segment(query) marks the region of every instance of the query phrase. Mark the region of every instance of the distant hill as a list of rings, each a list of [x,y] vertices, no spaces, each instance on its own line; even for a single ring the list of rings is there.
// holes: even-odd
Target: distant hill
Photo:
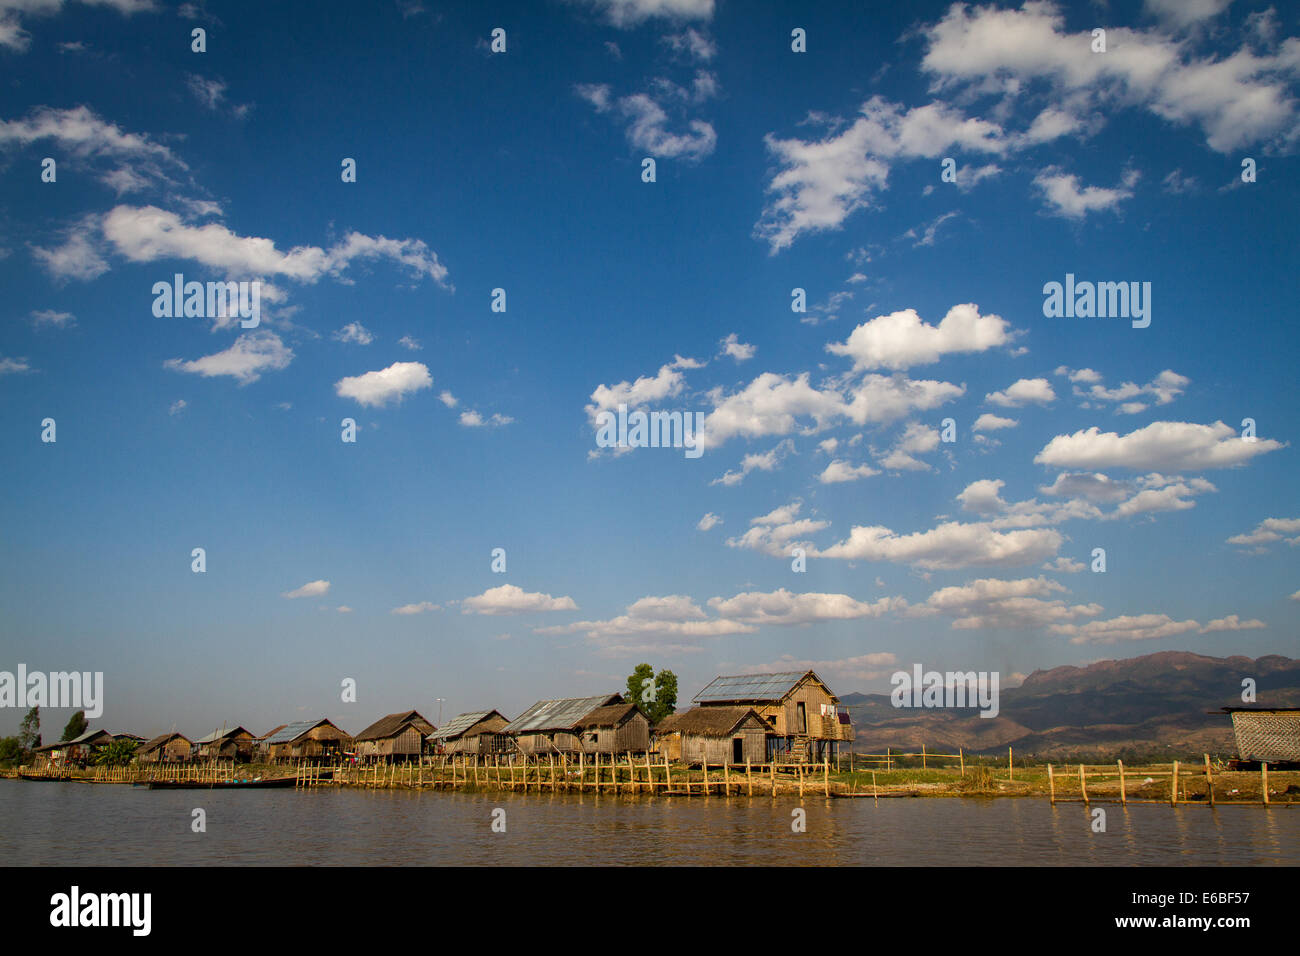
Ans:
[[[1085,667],[1063,666],[1031,674],[1020,687],[1001,690],[999,717],[978,717],[978,710],[931,710],[893,707],[887,694],[850,694],[840,699],[850,712],[856,731],[855,751],[883,753],[886,747],[917,751],[923,742],[928,749],[947,751],[962,747],[969,753],[1004,753],[1009,745],[1024,754],[1053,758],[1087,753],[1112,758],[1126,754],[1231,753],[1235,748],[1229,717],[1206,713],[1225,706],[1239,706],[1243,677],[1257,681],[1257,706],[1300,706],[1300,661],[1281,656],[1216,658],[1188,652],[1168,651],[1125,660],[1102,661]]]

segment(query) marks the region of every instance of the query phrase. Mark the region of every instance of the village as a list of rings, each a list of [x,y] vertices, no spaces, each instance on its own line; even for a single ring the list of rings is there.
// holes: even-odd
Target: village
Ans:
[[[1009,747],[1005,758],[928,750],[866,754],[853,751],[855,731],[846,708],[821,677],[810,671],[716,677],[693,697],[692,707],[652,723],[642,708],[619,693],[540,700],[512,719],[496,708],[458,714],[438,727],[414,709],[385,715],[354,735],[327,718],[292,721],[258,734],[243,726],[225,726],[193,738],[174,730],[151,737],[91,728],[71,740],[35,747],[31,764],[5,774],[25,779],[137,784],[154,789],[362,786],[392,788],[643,793],[682,796],[814,793],[829,797],[1046,796],[1051,802],[1290,805],[1300,790],[1300,708],[1228,708],[1238,746],[1237,758],[1126,767],[1124,763],[1063,766],[1016,757]]]

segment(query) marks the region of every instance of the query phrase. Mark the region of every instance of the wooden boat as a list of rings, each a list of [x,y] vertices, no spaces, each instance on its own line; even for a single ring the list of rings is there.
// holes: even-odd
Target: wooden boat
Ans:
[[[242,789],[265,788],[291,788],[297,784],[298,778],[293,776],[270,778],[258,778],[249,780],[185,781],[150,781],[147,785],[148,789]]]
[[[25,773],[21,772],[18,775],[20,779],[32,781],[45,782],[57,781],[60,782],[69,780],[70,778],[62,776]]]

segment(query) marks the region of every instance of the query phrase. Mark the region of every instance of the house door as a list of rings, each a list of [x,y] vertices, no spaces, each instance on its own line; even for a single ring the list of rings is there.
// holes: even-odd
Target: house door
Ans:
[[[807,734],[807,725],[806,704],[803,702],[797,702],[797,734]]]
[[[733,738],[732,757],[733,764],[739,764],[744,762],[743,738],[737,737]]]

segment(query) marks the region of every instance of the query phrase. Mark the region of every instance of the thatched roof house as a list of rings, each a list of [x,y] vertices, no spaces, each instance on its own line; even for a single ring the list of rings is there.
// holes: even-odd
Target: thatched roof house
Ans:
[[[191,758],[193,747],[192,741],[176,731],[153,737],[136,750],[136,758],[138,762],[147,764],[183,762]]]
[[[387,715],[363,730],[355,737],[355,748],[358,759],[391,761],[418,758],[423,754],[425,737],[435,731],[435,727],[416,711],[412,710]]]
[[[752,707],[737,705],[720,705],[707,707],[696,707],[684,713],[670,715],[653,729],[659,751],[671,760],[692,764],[704,762],[722,764],[766,763],[769,751],[768,739],[776,736],[775,728]]]
[[[325,718],[290,722],[264,740],[268,759],[275,762],[305,760],[313,762],[321,762],[335,758],[352,746],[353,738]]]
[[[741,675],[716,678],[693,699],[702,707],[749,706],[775,728],[776,737],[772,740],[774,752],[800,759],[820,760],[826,757],[833,759],[841,743],[850,743],[855,737],[846,709],[841,708],[839,700],[812,670],[804,672]]]
[[[469,712],[458,715],[428,737],[429,744],[440,749],[444,754],[472,754],[483,755],[505,753],[514,748],[512,738],[502,731],[510,721],[497,710]]]
[[[525,753],[563,752],[576,753],[583,749],[578,724],[598,708],[624,701],[620,694],[606,694],[592,697],[540,700],[502,728],[502,732],[513,737],[519,750]]]
[[[194,757],[201,759],[213,759],[246,761],[251,759],[254,747],[254,734],[241,726],[226,729],[216,730],[194,741]]]
[[[650,727],[648,719],[634,703],[617,703],[596,708],[575,725],[580,732],[582,747],[586,753],[618,754],[625,753],[643,753],[649,749]]]
[[[1300,708],[1246,708],[1230,707],[1222,710],[1231,716],[1240,761],[1274,764],[1300,763]]]

